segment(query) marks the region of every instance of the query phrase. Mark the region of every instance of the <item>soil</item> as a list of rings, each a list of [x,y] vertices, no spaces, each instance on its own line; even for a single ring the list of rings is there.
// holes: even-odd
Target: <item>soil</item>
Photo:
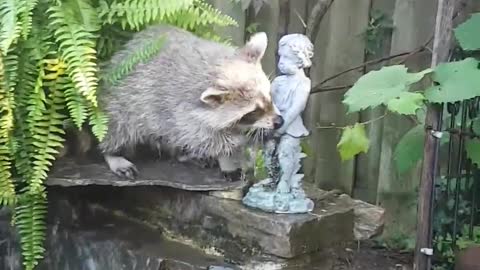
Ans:
[[[350,245],[337,255],[338,257],[335,264],[331,270],[411,270],[413,263],[413,255],[410,253],[401,252],[390,250],[376,246],[372,243],[368,242],[364,242],[359,245],[354,243]]]

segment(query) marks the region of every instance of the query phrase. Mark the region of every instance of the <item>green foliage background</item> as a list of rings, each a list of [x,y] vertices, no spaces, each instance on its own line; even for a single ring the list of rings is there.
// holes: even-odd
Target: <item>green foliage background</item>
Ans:
[[[467,54],[480,49],[480,28],[478,22],[480,18],[480,13],[471,15],[468,20],[458,26],[454,31],[455,36],[463,52],[467,57],[463,59],[441,64],[433,69],[428,68],[419,72],[411,72],[403,65],[386,66],[363,75],[344,95],[343,103],[347,106],[347,113],[353,113],[381,106],[386,107],[387,112],[403,116],[413,117],[418,124],[405,134],[396,147],[394,156],[397,169],[400,174],[412,168],[417,162],[423,158],[423,144],[425,133],[424,124],[426,107],[427,103],[454,103],[480,96],[480,61]],[[337,147],[343,160],[353,159],[356,155],[368,151],[369,141],[365,134],[365,125],[372,122],[363,123],[355,123],[354,125],[345,127]],[[467,142],[467,151],[474,162],[480,164],[480,155],[474,151],[469,151],[468,149],[478,149],[480,144],[477,139]],[[418,91],[416,86],[423,82],[426,77],[432,82],[425,90]],[[440,142],[443,146],[448,140],[448,134],[444,134]],[[444,126],[451,120],[444,118]],[[474,118],[474,124],[480,121]]]
[[[401,174],[410,171],[423,157],[424,140],[426,135],[425,124],[425,112],[428,104],[449,104],[461,111],[461,102],[475,98],[480,97],[480,61],[474,57],[480,48],[480,12],[472,15],[467,20],[454,29],[454,34],[459,47],[461,57],[457,60],[441,64],[432,69],[428,68],[419,72],[409,72],[405,66],[401,65],[387,66],[364,75],[344,95],[343,103],[347,106],[347,113],[359,112],[366,109],[384,106],[387,112],[416,119],[417,125],[405,133],[395,148],[394,157],[397,172]],[[453,269],[456,251],[475,245],[480,245],[480,226],[474,226],[470,229],[472,206],[468,198],[463,198],[472,188],[472,181],[466,182],[462,179],[455,178],[455,185],[447,183],[446,177],[439,177],[436,183],[439,187],[436,203],[434,226],[435,236],[434,243],[436,263],[435,270]],[[357,155],[368,151],[370,142],[365,133],[365,125],[374,121],[370,121],[363,123],[358,123],[345,127],[337,147],[343,160],[353,159]],[[478,137],[466,139],[465,148],[468,157],[473,163],[480,164],[480,142]],[[452,124],[456,128],[460,128],[460,116],[453,122],[448,112],[448,106],[444,106],[443,121],[443,127],[448,127]],[[468,119],[467,127],[471,128],[474,133],[480,134],[480,118]],[[448,132],[443,132],[439,142],[441,147],[449,145],[450,137]],[[460,198],[454,199],[452,195],[458,186]],[[458,231],[453,235],[452,226],[458,226]],[[460,204],[455,208],[455,199]],[[416,90],[423,86],[426,90]]]
[[[224,15],[202,0],[0,0],[0,204],[14,209],[13,221],[20,233],[24,268],[28,270],[34,269],[44,255],[45,217],[47,206],[47,192],[44,184],[51,166],[64,142],[65,130],[70,122],[78,128],[88,125],[99,140],[105,135],[108,120],[97,105],[97,88],[102,79],[114,82],[130,71],[135,64],[146,59],[161,49],[164,37],[155,40],[137,52],[131,52],[131,57],[113,70],[103,71],[100,63],[108,59],[134,32],[139,31],[152,24],[163,23],[175,25],[210,39],[225,42],[211,30],[215,26],[237,25],[233,19]]]

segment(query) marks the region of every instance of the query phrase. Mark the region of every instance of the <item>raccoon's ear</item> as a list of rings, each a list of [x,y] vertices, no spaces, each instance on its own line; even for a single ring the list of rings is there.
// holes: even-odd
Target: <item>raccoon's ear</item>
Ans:
[[[268,44],[268,40],[267,36],[265,32],[260,32],[251,36],[248,42],[239,50],[239,54],[242,58],[248,62],[253,63],[259,63],[262,58],[266,50]]]
[[[212,106],[218,105],[222,103],[227,95],[228,95],[228,92],[219,90],[212,87],[208,87],[201,95],[200,100],[205,103]]]

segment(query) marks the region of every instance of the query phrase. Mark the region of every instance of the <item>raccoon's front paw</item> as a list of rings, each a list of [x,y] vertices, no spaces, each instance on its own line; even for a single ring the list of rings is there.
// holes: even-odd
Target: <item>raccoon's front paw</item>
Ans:
[[[242,169],[236,169],[238,170],[227,172],[222,172],[224,177],[226,181],[231,182],[242,181],[245,179],[245,175]]]
[[[118,176],[122,178],[131,179],[129,180],[134,180],[136,176],[138,173],[138,171],[135,165],[126,159],[122,157],[118,156],[106,156],[105,158],[111,171]]]

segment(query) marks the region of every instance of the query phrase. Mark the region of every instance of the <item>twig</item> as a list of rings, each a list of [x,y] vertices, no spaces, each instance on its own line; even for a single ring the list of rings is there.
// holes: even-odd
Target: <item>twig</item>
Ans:
[[[322,87],[322,85],[349,72],[362,68],[366,67],[366,66],[390,60],[400,57],[404,56],[406,57],[396,64],[401,64],[405,62],[408,58],[416,54],[424,51],[427,47],[429,43],[434,39],[432,35],[425,43],[414,50],[409,52],[405,52],[387,56],[380,58],[367,61],[359,65],[345,70],[329,77],[325,79],[313,87],[310,94],[321,92],[328,92],[338,90],[351,87],[353,85],[340,86],[326,87]]]
[[[361,122],[356,123],[358,124],[365,125],[370,124],[374,122],[382,119],[387,116],[388,112],[385,112],[384,114],[376,118],[368,120],[369,121]],[[328,128],[335,129],[344,129],[348,127],[348,126],[341,127],[333,126],[318,126],[315,128],[320,129],[330,129]]]
[[[353,85],[354,84],[350,84],[348,85],[343,85],[327,87],[321,87],[315,88],[311,90],[311,94],[321,92],[328,92],[340,90],[352,87]]]

